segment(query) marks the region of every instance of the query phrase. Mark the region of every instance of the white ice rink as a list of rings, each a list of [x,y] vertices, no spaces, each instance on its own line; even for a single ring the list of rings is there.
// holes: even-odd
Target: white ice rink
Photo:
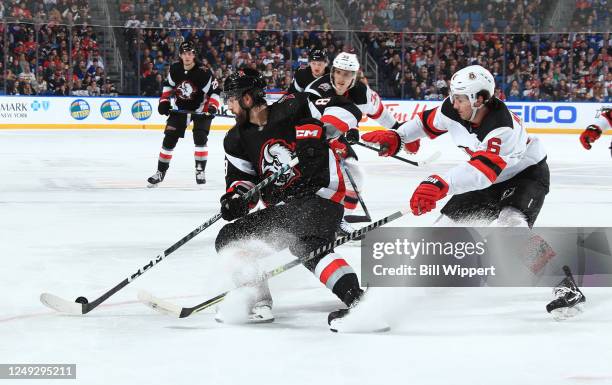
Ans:
[[[555,322],[543,309],[552,296],[549,288],[428,290],[420,288],[371,290],[385,304],[392,330],[383,334],[332,334],[326,324],[327,313],[341,305],[338,300],[301,266],[271,280],[276,319],[271,325],[239,326],[216,324],[211,310],[186,319],[175,319],[156,313],[135,300],[139,288],[190,306],[218,293],[227,283],[212,244],[221,222],[208,229],[86,316],[72,316],[55,313],[39,303],[39,293],[47,291],[72,300],[81,294],[93,300],[217,212],[219,197],[224,190],[223,175],[222,132],[211,132],[206,186],[197,189],[193,174],[193,145],[190,132],[177,146],[171,167],[161,188],[147,190],[145,180],[154,172],[163,134],[159,131],[0,131],[0,304],[0,363],[77,363],[77,380],[55,380],[52,384],[238,384],[287,385],[344,384],[485,385],[495,384],[612,384],[612,289],[585,288],[588,308],[582,315],[564,322]],[[576,135],[540,135],[548,152],[553,185],[536,224],[540,226],[612,226],[612,160],[608,149],[609,137],[602,138],[590,152],[582,149]],[[364,198],[376,219],[407,205],[412,190],[425,177],[466,159],[444,136],[436,141],[423,143],[421,157],[441,148],[443,158],[426,168],[415,168],[392,159],[382,159],[366,149],[356,148],[367,176]],[[423,227],[434,222],[437,212],[420,217],[403,217],[395,225]],[[359,248],[352,245],[337,249],[357,268],[359,264]],[[289,260],[288,253],[275,260]],[[14,383],[46,383],[21,380]]]

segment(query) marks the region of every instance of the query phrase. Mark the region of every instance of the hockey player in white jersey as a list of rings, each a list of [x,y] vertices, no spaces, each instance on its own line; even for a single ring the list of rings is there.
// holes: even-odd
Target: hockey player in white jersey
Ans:
[[[594,142],[600,138],[603,133],[612,129],[612,107],[603,107],[597,114],[595,118],[595,122],[587,127],[580,136],[580,141],[585,149],[590,150]],[[612,144],[610,148],[612,149]]]
[[[549,171],[546,159],[546,152],[537,137],[530,137],[523,126],[521,119],[509,110],[505,104],[493,96],[495,84],[492,74],[482,66],[472,65],[457,71],[451,79],[450,94],[439,107],[424,111],[416,118],[403,124],[396,130],[381,130],[362,135],[364,141],[380,144],[383,149],[382,156],[396,155],[402,144],[427,136],[432,139],[449,132],[457,146],[466,152],[469,161],[457,165],[446,172],[432,175],[420,183],[413,193],[409,204],[414,215],[422,215],[435,209],[437,202],[449,195],[453,196],[442,209],[439,225],[478,220],[493,222],[499,226],[533,226],[549,190]]]
[[[360,65],[356,55],[345,52],[340,52],[333,61],[330,76],[324,76],[315,80],[306,87],[305,92],[309,94],[309,98],[314,102],[340,95],[349,99],[360,109],[362,113],[375,120],[384,127],[390,129],[396,129],[401,125],[384,106],[378,94],[365,84],[357,80]],[[355,180],[358,191],[362,190],[363,175],[356,162],[356,155],[349,145],[359,140],[359,129],[349,129],[348,125],[337,122],[327,121],[323,117],[322,121],[342,128],[328,131],[328,138],[339,138],[331,141],[330,145],[340,157],[344,159],[344,163]],[[345,215],[357,208],[358,201],[357,192],[348,184],[345,199]],[[414,153],[419,149],[419,139],[411,143],[406,142],[406,151]],[[339,230],[343,236],[355,230],[344,220]]]

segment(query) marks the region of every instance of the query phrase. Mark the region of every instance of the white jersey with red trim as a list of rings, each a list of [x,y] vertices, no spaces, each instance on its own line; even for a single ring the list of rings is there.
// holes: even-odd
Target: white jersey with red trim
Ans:
[[[499,103],[498,109],[489,111],[479,126],[473,127],[471,123],[462,119],[452,105],[450,98],[446,98],[441,106],[421,112],[416,118],[401,125],[397,131],[405,144],[426,136],[433,139],[448,132],[457,146],[467,153],[469,160],[454,167],[441,176],[449,185],[449,195],[484,189],[493,184],[508,180],[530,166],[538,163],[546,157],[546,153],[538,138],[528,135],[520,118],[509,110],[504,103]]]
[[[396,121],[392,114],[385,108],[378,94],[369,87],[363,83],[359,81],[343,95],[351,101],[360,109],[362,113],[375,120],[384,127],[390,129],[395,125]],[[329,98],[337,95],[331,83],[331,74],[328,76],[324,76],[315,80],[307,86],[304,92],[308,93],[312,100],[324,98]]]

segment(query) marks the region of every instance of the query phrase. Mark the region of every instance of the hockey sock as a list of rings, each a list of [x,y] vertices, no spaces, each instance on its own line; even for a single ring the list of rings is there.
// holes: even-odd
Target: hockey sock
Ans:
[[[353,190],[347,189],[344,201],[345,212],[350,212],[356,209],[357,205],[358,205],[359,201],[357,197],[357,193]]]
[[[159,155],[158,162],[158,170],[162,172],[166,172],[169,167],[170,162],[171,162],[173,150],[162,147]]]
[[[360,291],[358,279],[356,274],[350,265],[342,258],[335,253],[330,253],[321,259],[315,266],[314,273],[319,279],[329,289],[341,300],[348,306],[360,295]]]
[[[201,170],[205,170],[208,156],[208,148],[207,144],[202,146],[195,146],[194,155],[196,169]]]

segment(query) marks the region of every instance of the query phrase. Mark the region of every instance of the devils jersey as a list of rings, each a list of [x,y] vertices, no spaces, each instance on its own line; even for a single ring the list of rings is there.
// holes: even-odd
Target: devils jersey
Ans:
[[[238,124],[228,131],[224,140],[224,147],[226,154],[226,188],[228,192],[240,185],[249,189],[290,161],[295,155],[296,137],[295,128],[302,119],[314,117],[324,121],[339,121],[355,128],[361,113],[354,105],[344,98],[338,97],[317,103],[309,100],[305,93],[287,94],[269,107],[267,123],[260,127],[252,123]],[[345,191],[344,179],[337,159],[331,150],[326,153],[327,165],[316,178],[318,182],[306,184],[302,178],[299,164],[278,178],[269,188],[262,191],[263,201],[267,204],[274,204],[284,201],[286,198],[311,192],[338,203],[343,203]],[[332,123],[326,123],[327,127]]]
[[[592,125],[600,129],[604,132],[612,130],[612,108],[604,108],[596,114],[596,120]]]
[[[449,185],[448,195],[483,189],[493,184],[508,180],[526,168],[543,160],[546,156],[545,150],[537,138],[528,136],[521,119],[509,110],[504,103],[499,102],[499,108],[489,111],[479,126],[473,127],[470,122],[463,120],[452,106],[450,98],[446,98],[441,106],[421,112],[416,118],[403,124],[396,130],[405,144],[425,136],[434,139],[448,132],[457,146],[466,152],[469,157],[468,162],[457,165],[441,176]]]
[[[310,67],[309,67],[299,69],[295,72],[293,82],[289,88],[288,93],[304,92],[304,91],[309,84],[318,78],[314,76]],[[329,68],[326,68],[324,73],[322,77],[329,74]]]
[[[385,128],[390,129],[397,122],[391,114],[384,106],[378,94],[366,85],[361,82],[357,81],[355,85],[346,92],[344,96],[350,100],[360,109],[363,114],[367,114],[367,116],[376,120]],[[308,85],[305,90],[313,99],[328,98],[336,95],[336,91],[332,85],[331,80],[331,74],[317,79]]]
[[[207,110],[208,104],[214,105],[219,110],[220,101],[218,84],[210,70],[200,67],[198,63],[190,70],[185,70],[181,61],[171,65],[169,73],[164,84],[160,101],[167,100],[174,94],[177,108],[186,110],[202,112]]]

